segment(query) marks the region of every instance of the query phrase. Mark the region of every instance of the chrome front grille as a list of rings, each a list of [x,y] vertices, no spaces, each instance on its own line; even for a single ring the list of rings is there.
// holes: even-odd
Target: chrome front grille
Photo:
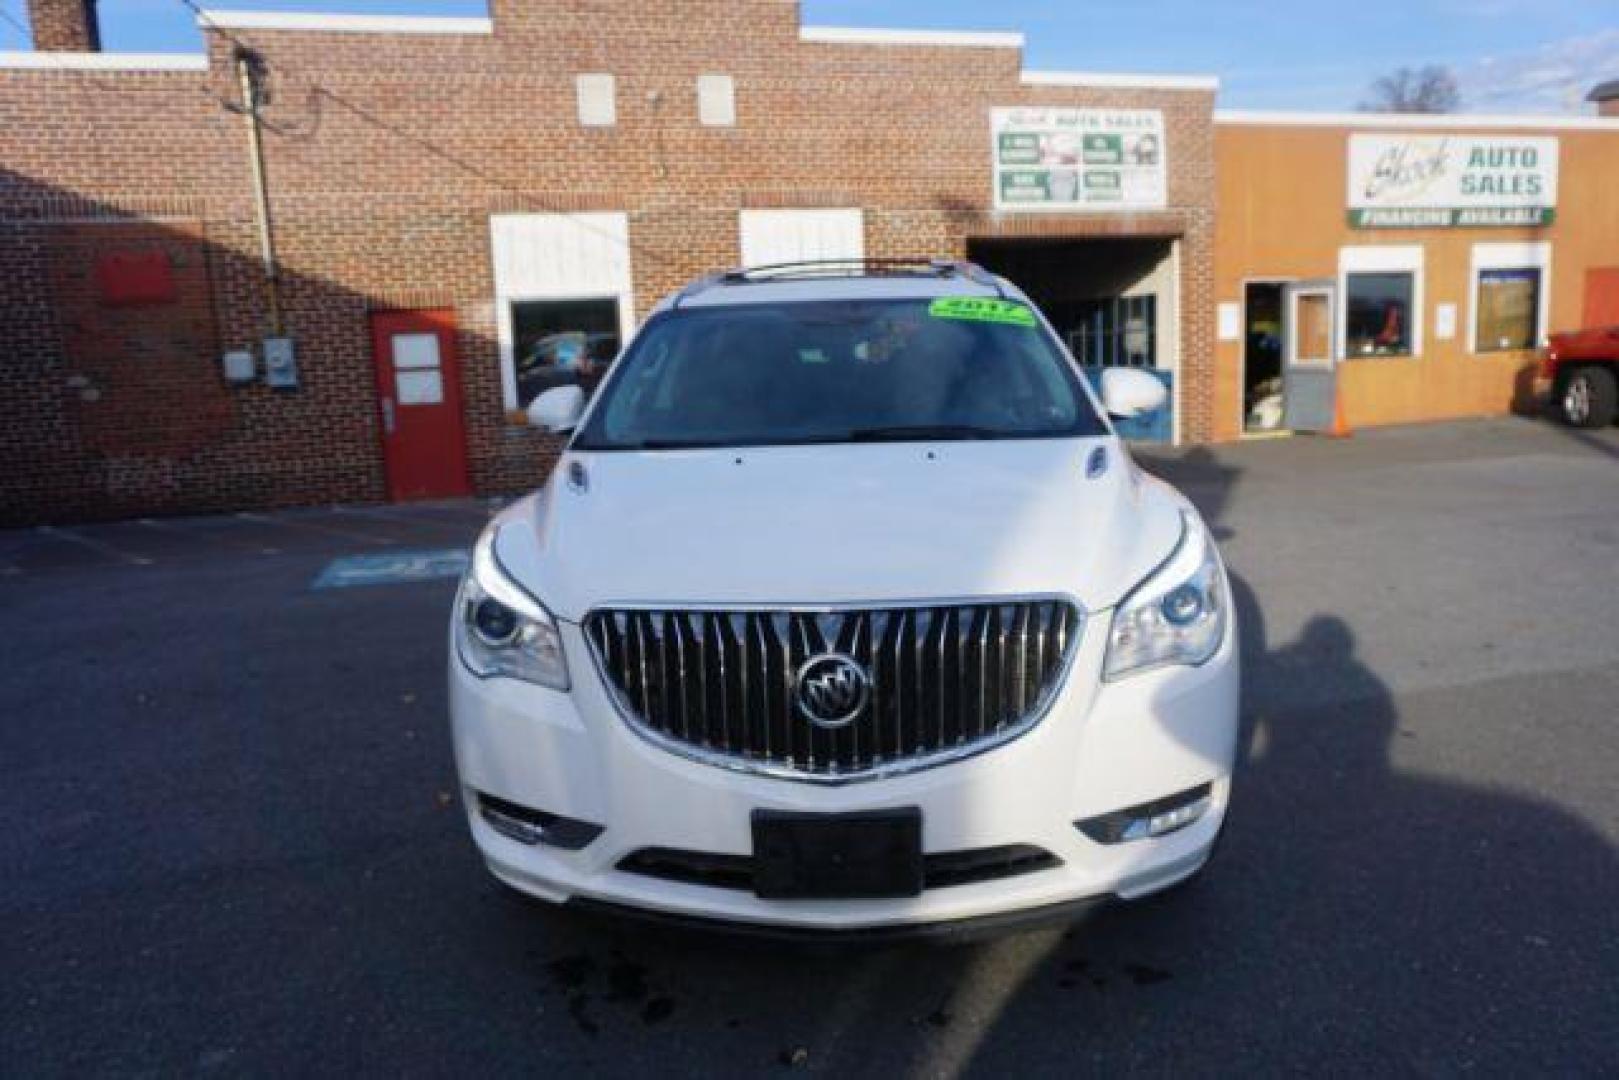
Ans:
[[[719,764],[805,778],[840,779],[928,764],[969,753],[1015,736],[1039,719],[1066,670],[1082,626],[1081,612],[1067,599],[1035,598],[1009,602],[826,610],[607,609],[590,612],[583,625],[599,669],[631,724],[670,749]],[[870,688],[863,705],[847,725],[829,729],[811,721],[801,707],[797,676],[809,660],[830,653],[845,655],[865,670]]]

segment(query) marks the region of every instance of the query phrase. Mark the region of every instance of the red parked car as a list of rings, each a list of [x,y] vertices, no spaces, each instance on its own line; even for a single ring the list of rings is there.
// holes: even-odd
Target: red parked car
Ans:
[[[1619,410],[1619,326],[1552,334],[1539,365],[1536,381],[1549,396],[1553,411],[1563,422],[1575,427],[1594,428],[1611,424]]]

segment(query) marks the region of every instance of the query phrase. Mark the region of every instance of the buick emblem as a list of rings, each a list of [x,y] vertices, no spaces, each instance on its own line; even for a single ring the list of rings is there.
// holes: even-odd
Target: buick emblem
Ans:
[[[841,653],[827,652],[812,657],[799,668],[795,679],[794,696],[798,711],[809,722],[824,729],[838,729],[852,723],[864,708],[870,696],[870,678],[865,668],[853,658]]]

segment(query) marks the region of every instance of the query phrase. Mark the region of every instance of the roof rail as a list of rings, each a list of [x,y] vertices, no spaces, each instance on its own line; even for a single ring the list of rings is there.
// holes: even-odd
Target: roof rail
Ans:
[[[670,305],[671,309],[677,309],[685,300],[702,292],[725,279],[726,272],[707,274],[687,284],[676,293]]]
[[[996,277],[970,261],[927,257],[903,258],[861,258],[805,260],[733,268],[704,276],[690,283],[676,294],[670,306],[677,308],[687,299],[718,286],[842,277],[901,276],[960,277],[994,289],[1003,299],[1007,295]]]

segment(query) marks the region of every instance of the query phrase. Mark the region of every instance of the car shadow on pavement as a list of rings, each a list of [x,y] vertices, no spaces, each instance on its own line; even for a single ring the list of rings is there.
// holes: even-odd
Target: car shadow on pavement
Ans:
[[[1568,439],[1590,450],[1619,460],[1619,431],[1612,427],[1600,430],[1582,429],[1559,423],[1551,418],[1544,421],[1553,425]]]
[[[1600,832],[1545,800],[1460,784],[1401,765],[1402,750],[1438,700],[1415,694],[1400,702],[1357,652],[1357,630],[1329,611],[1314,616],[1292,642],[1268,641],[1263,600],[1236,571],[1232,583],[1245,656],[1243,732],[1231,813],[1216,859],[1195,882],[1141,903],[1107,907],[1081,922],[966,946],[814,949],[778,946],[511,905],[495,931],[531,942],[524,963],[578,1030],[616,1065],[654,1053],[665,1032],[708,1073],[754,1073],[771,1066],[854,1074],[1060,1073],[1121,1067],[1153,1072],[1362,1066],[1423,1072],[1602,1069],[1619,1065],[1613,1043],[1615,950],[1611,903],[1619,893],[1619,860]],[[1239,472],[1205,449],[1184,455],[1168,468],[1217,530]]]

